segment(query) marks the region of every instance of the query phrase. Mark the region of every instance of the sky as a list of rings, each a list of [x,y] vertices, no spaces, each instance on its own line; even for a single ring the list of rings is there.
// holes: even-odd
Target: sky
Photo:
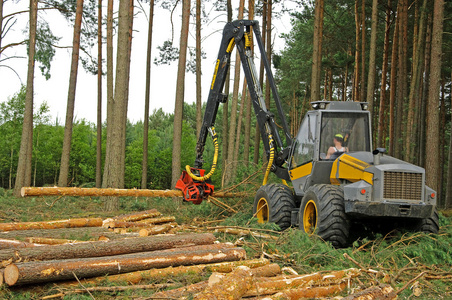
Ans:
[[[64,124],[68,96],[69,76],[72,48],[58,48],[52,62],[51,69],[51,77],[48,81],[42,76],[37,64],[35,69],[34,96],[35,110],[44,100],[48,103],[53,120],[58,117],[60,124]],[[147,17],[149,6],[145,2],[142,6],[146,14],[136,9],[137,14],[134,20],[134,29],[132,45],[131,71],[129,89],[128,119],[133,123],[144,119],[144,113],[147,35],[148,27]],[[12,48],[2,53],[1,59],[10,58],[0,63],[0,102],[5,101],[19,91],[21,84],[26,83],[27,62],[26,49],[24,45]],[[162,65],[158,66],[153,63],[151,67],[151,81],[150,110],[161,108],[168,113],[172,113],[174,109],[176,87],[177,61],[169,65]],[[210,84],[221,39],[221,33],[225,24],[226,16],[223,12],[214,19],[215,12],[207,11],[212,21],[202,26],[202,47],[207,57],[202,62],[202,102],[206,101]],[[79,63],[74,115],[77,120],[85,119],[91,122],[97,122],[97,76],[88,74]],[[154,19],[152,59],[159,55],[157,46],[162,45],[165,40],[171,39],[172,33],[170,12],[156,5]],[[72,46],[73,25],[68,23],[58,12],[52,11],[39,12],[39,19],[48,21],[54,35],[62,38],[57,45],[64,46]],[[28,12],[17,17],[17,21],[2,41],[2,46],[23,40],[27,35]],[[280,34],[290,32],[290,20],[288,16],[274,22],[275,51],[279,52],[285,46]],[[191,73],[186,73],[185,84],[185,102],[192,103],[196,101],[195,75]],[[10,0],[4,3],[4,16],[16,11],[28,9],[28,1],[15,2]],[[179,47],[180,19],[181,12],[180,5],[173,14],[174,28],[174,47]],[[102,119],[106,120],[106,75],[103,79]],[[190,31],[189,46],[195,46],[194,29],[194,21],[192,17]],[[235,13],[238,6],[238,0],[232,0]],[[97,58],[97,45],[91,54]],[[104,44],[103,54],[104,60],[106,56],[106,49]],[[106,13],[105,0],[102,13]],[[115,45],[117,37],[113,36]],[[10,68],[14,69],[17,73],[13,72]],[[8,65],[8,68],[1,65]]]

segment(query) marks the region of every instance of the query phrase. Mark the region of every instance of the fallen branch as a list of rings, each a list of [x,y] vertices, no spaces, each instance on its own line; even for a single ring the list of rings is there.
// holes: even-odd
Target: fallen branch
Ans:
[[[228,210],[230,212],[237,213],[237,211],[228,205],[220,201],[214,197],[213,196],[209,196],[208,199],[209,200],[213,203],[221,208]]]
[[[395,290],[389,285],[382,285],[378,286],[373,286],[368,288],[364,290],[347,296],[347,297],[343,298],[343,300],[369,300],[392,299],[396,299],[397,297],[397,293],[393,291]]]
[[[415,277],[409,281],[401,288],[394,293],[397,295],[399,294],[404,290],[410,285],[417,280],[426,274],[426,272],[422,272]]]

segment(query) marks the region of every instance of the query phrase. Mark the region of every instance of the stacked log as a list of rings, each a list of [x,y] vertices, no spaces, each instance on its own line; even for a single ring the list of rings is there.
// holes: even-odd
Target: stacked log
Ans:
[[[93,258],[41,261],[12,264],[8,265],[4,270],[4,280],[9,286],[25,284],[33,284],[38,283],[72,279],[76,276],[80,278],[92,277],[110,274],[116,274],[149,269],[183,265],[213,263],[223,261],[233,261],[247,258],[245,250],[241,248],[231,247],[221,244],[214,245],[186,247],[182,248],[139,253]]]
[[[83,219],[60,220],[45,222],[1,223],[0,228],[0,238],[7,235],[8,239],[0,239],[0,262],[0,284],[4,282],[10,286],[34,284],[49,282],[97,277],[108,275],[117,276],[140,273],[141,278],[158,274],[171,273],[167,270],[183,272],[183,267],[187,270],[214,270],[216,264],[226,262],[235,266],[239,265],[243,261],[247,262],[245,250],[228,243],[215,243],[217,238],[211,233],[178,233],[173,231],[177,225],[173,216],[164,216],[155,209],[119,216],[105,220],[99,218]],[[103,240],[89,241],[54,238],[59,237],[55,232],[81,226],[94,226],[100,229],[96,231],[97,237],[104,237]],[[129,231],[133,228],[137,228],[142,231],[141,236],[135,233],[137,237],[116,239],[107,238],[109,230],[118,229]],[[18,236],[27,242],[11,239]],[[223,267],[232,271],[233,266]],[[172,230],[174,234],[163,234]],[[250,261],[249,266],[258,264]],[[216,269],[220,269],[223,265],[217,265]],[[45,237],[40,237],[41,231]]]
[[[70,244],[56,245],[52,246],[15,249],[6,249],[0,250],[0,267],[5,267],[10,264],[18,262],[41,261],[63,259],[83,258],[109,256],[133,253],[153,251],[177,247],[181,247],[185,245],[206,245],[211,244],[217,239],[211,234],[187,234],[163,236],[155,236],[115,240]]]

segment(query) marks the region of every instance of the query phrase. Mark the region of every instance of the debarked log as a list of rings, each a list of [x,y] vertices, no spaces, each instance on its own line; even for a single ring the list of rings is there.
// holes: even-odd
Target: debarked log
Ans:
[[[31,222],[4,223],[0,223],[0,231],[26,230],[35,229],[51,229],[62,228],[85,227],[98,227],[102,226],[102,218],[76,218],[78,219],[57,220],[53,221]]]
[[[310,274],[282,276],[274,277],[270,279],[264,278],[260,278],[254,281],[252,287],[246,292],[245,296],[249,297],[250,296],[269,295],[277,293],[277,292],[289,289],[295,289],[310,286],[327,286],[341,283],[345,280],[355,277],[359,275],[359,269],[350,269],[338,271],[334,271],[324,274],[319,272]]]
[[[145,237],[143,236],[148,236],[166,233],[167,232],[171,230],[174,226],[177,226],[177,223],[173,223],[175,224],[167,224],[150,226],[146,228],[143,228],[139,230],[139,236]]]
[[[4,267],[13,262],[20,262],[52,260],[91,257],[96,257],[117,255],[131,253],[151,251],[167,249],[188,245],[205,245],[212,244],[216,239],[211,233],[204,234],[186,234],[162,236],[158,236],[140,237],[127,239],[89,242],[85,243],[69,244],[18,249],[8,249],[0,250],[0,266]]]
[[[338,284],[334,284],[327,286],[323,286],[305,287],[294,289],[288,289],[275,294],[271,296],[267,296],[265,299],[291,300],[306,299],[315,299],[320,298],[329,297],[338,293],[342,291],[347,287],[347,283],[345,282]]]
[[[0,240],[0,251],[1,249],[22,248],[29,248],[31,247],[42,246],[33,242],[29,242],[27,241],[25,242],[17,240],[1,239]]]
[[[251,271],[248,267],[241,266],[225,276],[217,276],[217,273],[212,274],[209,279],[208,284],[204,291],[194,296],[193,299],[202,300],[224,299],[239,300],[251,286],[253,279]]]
[[[152,298],[173,299],[178,299],[202,292],[210,285],[217,284],[217,281],[222,281],[227,275],[226,273],[230,273],[237,269],[239,263],[240,265],[250,268],[251,275],[254,277],[270,277],[280,273],[281,270],[278,264],[269,264],[269,261],[265,259],[258,259],[260,260],[240,261],[236,262],[207,265],[212,272],[213,269],[214,273],[210,276],[209,281],[205,281],[193,284],[176,289],[155,293]],[[227,264],[229,268],[219,268],[213,266],[220,265],[226,266]],[[259,266],[255,264],[257,262],[266,264]],[[191,266],[186,268],[198,267],[196,266]]]
[[[139,197],[182,197],[183,195],[182,191],[178,190],[158,190],[136,189],[124,189],[102,188],[88,188],[66,187],[23,187],[21,190],[22,197],[29,196],[98,196]],[[241,192],[236,193],[226,192],[215,192],[214,196],[218,198],[230,198],[245,197],[249,194]]]
[[[188,266],[171,267],[160,269],[154,269],[114,275],[106,277],[105,276],[82,280],[82,284],[98,284],[106,280],[109,282],[127,282],[130,284],[137,284],[144,280],[161,280],[168,277],[173,277],[188,274],[200,274],[204,272],[211,272],[228,273],[239,266],[246,266],[259,273],[257,276],[266,276],[260,267],[268,265],[269,261],[264,258],[259,259],[245,260],[227,262],[223,262],[211,264],[204,264]],[[270,270],[266,269],[265,273],[273,272],[277,271],[273,265]],[[68,286],[79,285],[78,281],[68,283]]]
[[[122,215],[114,217],[113,219],[120,221],[132,222],[142,220],[148,218],[152,218],[156,217],[161,216],[161,213],[156,209],[151,209],[145,211],[137,212],[129,214]]]
[[[87,236],[91,237],[93,240],[97,240],[99,236],[102,236],[111,232],[106,228],[100,227],[77,227],[75,228],[68,228],[46,229],[17,230],[13,231],[5,232],[0,232],[0,238],[9,239],[23,239],[27,237],[47,237],[51,238],[74,239],[86,239]]]
[[[60,260],[11,264],[6,267],[4,271],[4,278],[6,283],[10,286],[24,284],[29,284],[72,279],[76,276],[82,278],[129,272],[154,268],[162,268],[170,266],[210,263],[225,261],[241,260],[246,258],[246,253],[244,249],[240,248],[230,248],[207,250],[196,248],[201,246],[195,246],[172,250],[166,250],[104,257],[64,260]]]
[[[86,243],[87,241],[72,240],[64,239],[49,238],[41,237],[29,237],[25,238],[25,240],[27,243],[31,243],[45,245],[56,245],[74,243]]]

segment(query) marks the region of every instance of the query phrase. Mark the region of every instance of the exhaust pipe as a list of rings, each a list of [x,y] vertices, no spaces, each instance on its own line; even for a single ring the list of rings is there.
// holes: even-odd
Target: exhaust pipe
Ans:
[[[373,163],[375,166],[380,164],[380,159],[382,156],[382,154],[386,153],[386,149],[384,148],[378,148],[372,152],[373,154]]]

